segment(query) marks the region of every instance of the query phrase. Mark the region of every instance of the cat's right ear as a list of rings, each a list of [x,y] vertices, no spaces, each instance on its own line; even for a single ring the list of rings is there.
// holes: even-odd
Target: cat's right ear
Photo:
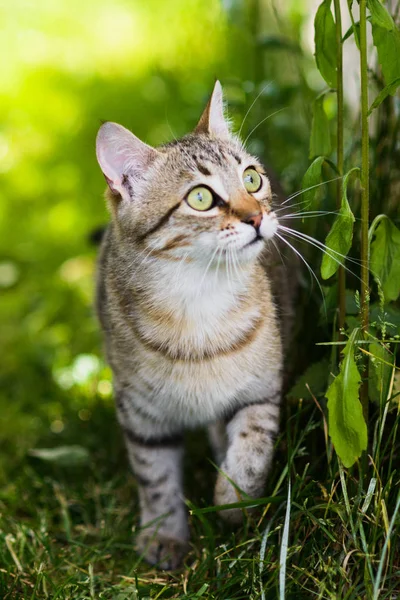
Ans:
[[[156,158],[159,152],[143,142],[128,130],[122,126],[112,122],[106,122],[101,127],[97,135],[96,142],[96,151],[97,159],[111,191],[115,195],[119,195],[123,198],[131,198],[132,189],[136,180],[140,180],[142,175]]]
[[[213,91],[208,103],[195,129],[195,133],[203,133],[210,134],[223,139],[231,137],[230,132],[229,123],[224,114],[224,101],[221,83],[217,80],[215,83]]]

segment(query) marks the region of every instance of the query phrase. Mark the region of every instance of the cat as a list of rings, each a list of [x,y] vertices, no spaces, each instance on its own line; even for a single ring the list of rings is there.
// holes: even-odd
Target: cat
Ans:
[[[179,566],[188,548],[189,532],[182,487],[183,430],[206,425],[219,468],[214,495],[216,505],[238,502],[241,490],[253,499],[262,495],[273,454],[274,440],[278,433],[283,373],[282,324],[287,327],[293,313],[290,301],[290,276],[278,261],[270,243],[278,229],[278,218],[272,208],[272,192],[269,178],[259,160],[247,153],[224,116],[223,91],[218,81],[194,132],[157,148],[150,147],[120,125],[106,121],[100,128],[96,144],[97,159],[108,184],[107,199],[112,218],[101,245],[97,282],[97,310],[105,338],[107,358],[113,372],[113,385],[118,419],[125,438],[129,460],[138,484],[141,529],[136,539],[137,550],[150,563],[170,570]],[[232,523],[239,523],[243,513],[237,508],[221,511],[220,516]],[[285,316],[279,324],[277,303]]]

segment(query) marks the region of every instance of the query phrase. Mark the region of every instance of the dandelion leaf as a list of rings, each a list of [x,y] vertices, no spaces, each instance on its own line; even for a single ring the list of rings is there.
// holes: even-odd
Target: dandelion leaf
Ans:
[[[326,395],[328,399],[329,423],[329,434],[335,447],[336,452],[346,467],[352,466],[361,454],[367,447],[367,427],[363,415],[362,407],[359,398],[359,388],[361,380],[354,357],[354,335],[352,335],[344,350],[344,358],[340,367],[340,371],[328,389]]]
[[[329,279],[338,269],[340,265],[344,263],[344,260],[348,253],[352,244],[353,230],[353,226],[355,219],[350,207],[347,197],[347,185],[349,177],[354,171],[358,171],[358,169],[353,169],[345,175],[343,182],[343,192],[341,206],[340,210],[326,239],[325,243],[328,249],[327,253],[324,253],[321,268],[321,275],[323,279]]]

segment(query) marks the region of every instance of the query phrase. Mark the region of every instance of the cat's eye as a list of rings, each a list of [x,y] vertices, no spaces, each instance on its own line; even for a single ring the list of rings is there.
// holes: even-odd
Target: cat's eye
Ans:
[[[244,185],[247,191],[251,193],[257,192],[261,187],[262,183],[262,179],[259,173],[253,168],[249,168],[244,171],[243,175],[243,179]]]
[[[186,201],[189,206],[194,209],[200,211],[204,211],[209,210],[212,206],[214,202],[214,198],[212,193],[209,189],[205,187],[199,186],[200,187],[193,188],[186,197]]]

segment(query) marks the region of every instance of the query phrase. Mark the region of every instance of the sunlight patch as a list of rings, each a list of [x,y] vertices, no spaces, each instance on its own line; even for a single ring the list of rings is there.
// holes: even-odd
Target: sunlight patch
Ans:
[[[74,361],[71,366],[63,368],[57,369],[54,372],[54,379],[61,388],[65,389],[69,389],[74,385],[83,385],[89,382],[93,377],[98,376],[102,366],[100,359],[96,356],[92,354],[80,354]]]

